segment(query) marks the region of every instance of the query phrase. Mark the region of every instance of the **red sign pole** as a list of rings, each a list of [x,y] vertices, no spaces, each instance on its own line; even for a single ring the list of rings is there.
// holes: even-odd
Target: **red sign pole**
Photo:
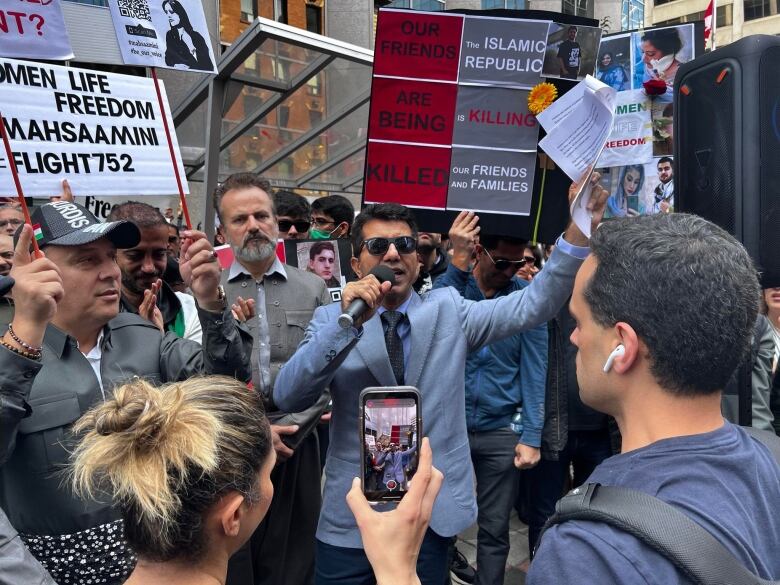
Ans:
[[[151,68],[152,76],[155,87],[161,114],[168,143],[170,155],[179,193],[182,210],[187,228],[188,230],[192,230],[192,226],[184,192],[181,177],[179,171],[167,118],[158,79],[156,73],[156,68]]]
[[[23,192],[22,186],[19,178],[18,173],[13,156],[5,125],[5,120],[0,112],[0,131],[5,149],[6,155],[16,188],[17,194],[26,223],[32,226],[30,215]],[[38,246],[36,238],[33,236],[32,241],[35,257],[39,258],[43,256]]]

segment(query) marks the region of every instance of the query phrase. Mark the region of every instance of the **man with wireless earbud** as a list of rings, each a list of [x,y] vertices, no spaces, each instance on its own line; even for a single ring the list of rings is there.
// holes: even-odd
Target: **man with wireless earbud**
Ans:
[[[661,214],[608,221],[592,235],[591,252],[577,274],[569,311],[577,322],[571,340],[578,350],[576,361],[580,395],[584,404],[614,417],[622,433],[622,452],[600,463],[588,480],[586,484],[559,502],[558,513],[541,537],[526,583],[664,583],[749,583],[780,578],[780,514],[780,469],[777,437],[733,425],[721,416],[721,392],[749,350],[759,306],[760,290],[756,270],[744,247],[724,230],[694,215]],[[657,513],[632,516],[623,513],[619,524],[608,523],[608,515],[573,515],[569,503],[593,510],[603,493],[616,497],[626,493],[625,488],[633,489],[628,513],[645,501]],[[676,519],[652,525],[648,531],[633,529],[660,517]],[[736,580],[726,572],[744,567],[749,576]],[[686,568],[702,558],[707,559],[695,570]],[[693,582],[691,575],[708,575]]]
[[[419,296],[413,289],[420,267],[417,256],[417,225],[410,209],[391,203],[368,206],[355,220],[352,229],[353,256],[351,266],[360,279],[345,286],[341,303],[317,308],[299,348],[279,372],[273,392],[274,402],[285,411],[298,411],[312,405],[328,387],[333,397],[330,443],[325,470],[326,479],[317,536],[316,581],[317,585],[355,585],[373,582],[374,576],[363,549],[360,534],[345,500],[353,478],[360,476],[362,436],[358,436],[358,398],[364,387],[409,385],[420,389],[423,433],[430,439],[435,466],[444,473],[444,485],[434,505],[431,523],[418,558],[417,571],[422,585],[441,585],[447,579],[449,539],[474,523],[477,513],[466,423],[464,382],[466,355],[487,344],[539,326],[554,316],[570,295],[574,275],[589,251],[587,238],[574,223],[566,229],[543,272],[530,285],[507,295],[479,302],[467,300],[452,288],[437,289]],[[591,204],[595,226],[600,221],[608,193],[599,187],[595,175]],[[475,237],[479,230],[475,213],[462,211],[459,219]],[[352,303],[358,301],[365,306],[362,312],[355,311]],[[580,191],[575,184],[572,195]]]

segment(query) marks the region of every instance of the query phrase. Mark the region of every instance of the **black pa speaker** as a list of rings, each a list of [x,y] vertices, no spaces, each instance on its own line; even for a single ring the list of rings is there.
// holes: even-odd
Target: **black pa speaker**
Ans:
[[[675,209],[704,217],[727,230],[743,243],[761,272],[763,287],[780,286],[780,37],[754,34],[682,65],[677,72],[674,97]]]

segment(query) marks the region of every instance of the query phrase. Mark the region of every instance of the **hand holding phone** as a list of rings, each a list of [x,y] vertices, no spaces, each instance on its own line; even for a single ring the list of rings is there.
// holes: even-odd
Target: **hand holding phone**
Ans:
[[[347,502],[355,517],[363,541],[364,549],[374,571],[378,585],[415,585],[420,583],[416,573],[416,562],[422,542],[430,520],[434,503],[443,481],[443,474],[432,465],[432,452],[427,438],[424,438],[420,447],[418,470],[406,496],[396,509],[386,512],[374,511],[362,492],[360,478],[354,478],[352,488],[347,496]]]
[[[409,482],[416,472],[419,458],[419,440],[422,430],[419,392],[413,387],[403,386],[399,387],[368,387],[360,394],[360,439],[362,447],[362,488],[366,499],[373,502],[389,502],[401,500],[409,489]]]

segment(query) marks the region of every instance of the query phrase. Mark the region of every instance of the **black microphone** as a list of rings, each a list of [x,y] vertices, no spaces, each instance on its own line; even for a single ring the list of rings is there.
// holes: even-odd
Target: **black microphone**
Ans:
[[[1,297],[8,293],[13,287],[15,283],[14,279],[9,276],[0,276],[0,297]]]
[[[351,302],[346,311],[339,316],[338,323],[342,328],[348,328],[353,326],[355,320],[368,310],[369,306],[361,299],[356,299]],[[378,265],[368,273],[374,275],[380,283],[389,282],[395,283],[395,275],[391,268],[384,265]]]

